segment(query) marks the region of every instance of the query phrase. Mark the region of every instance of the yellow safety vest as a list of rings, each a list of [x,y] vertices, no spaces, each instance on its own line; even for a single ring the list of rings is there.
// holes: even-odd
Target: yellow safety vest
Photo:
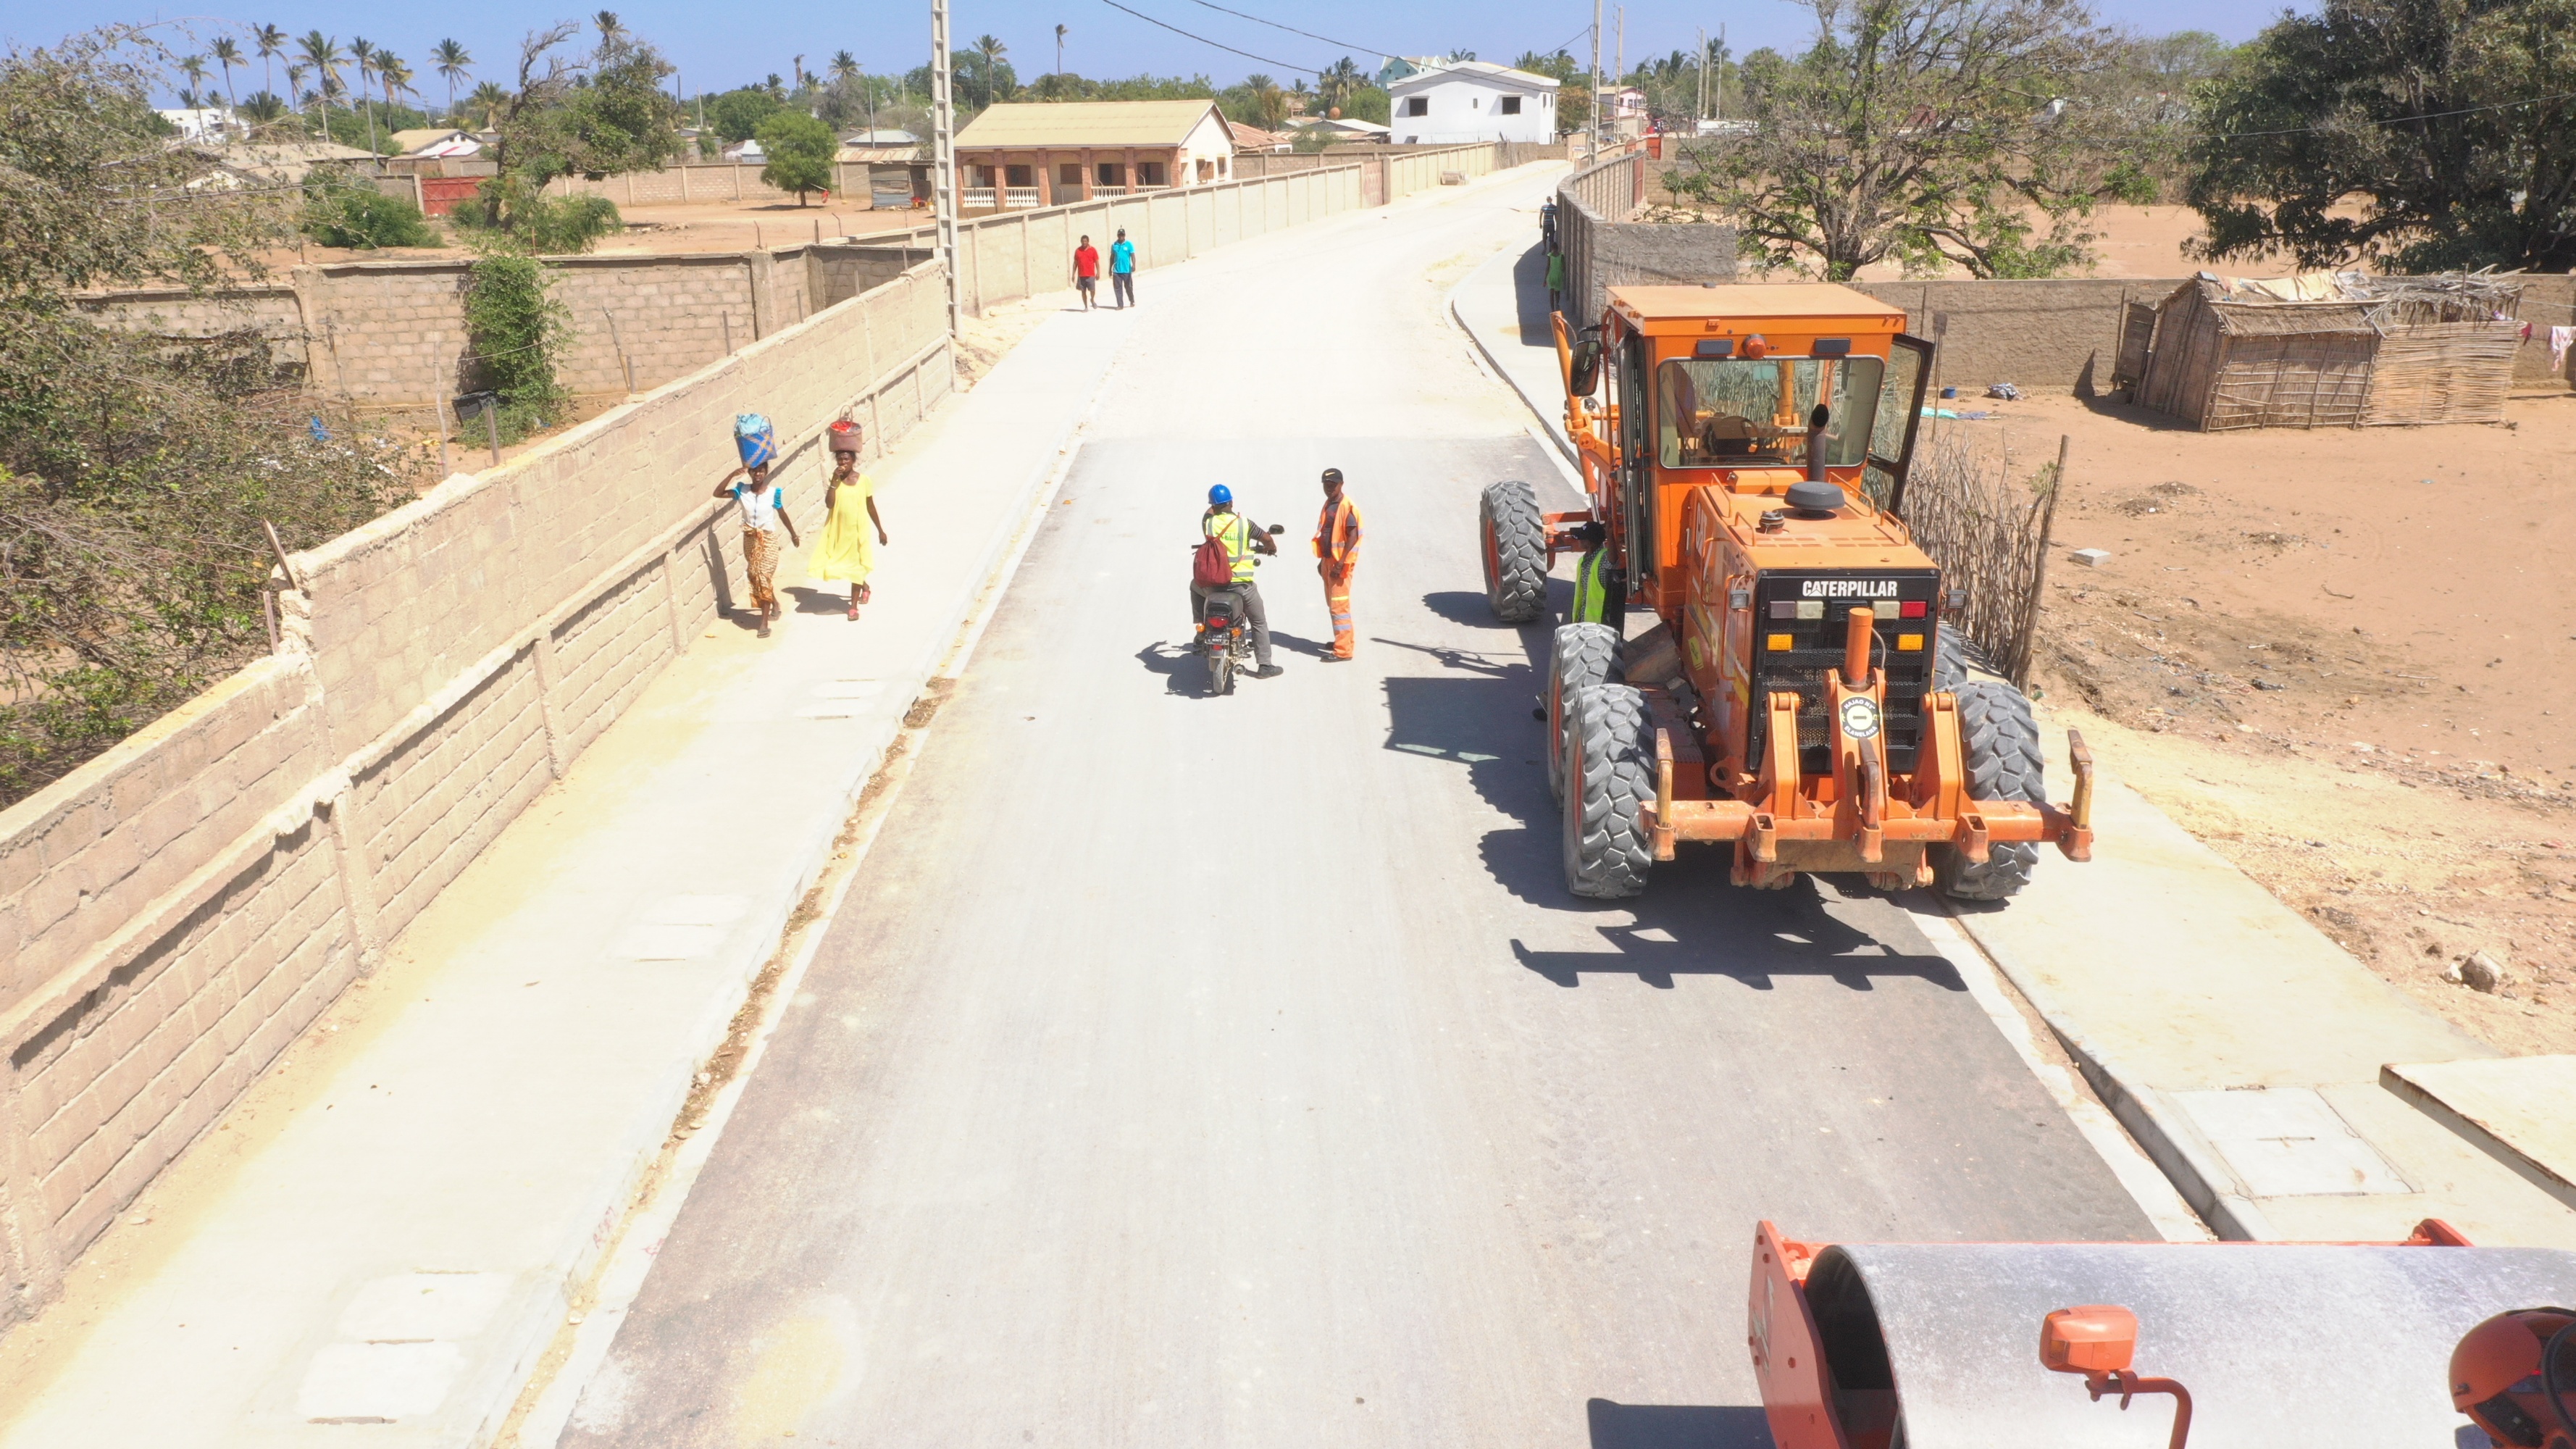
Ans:
[[[1239,583],[1251,581],[1255,576],[1256,560],[1252,546],[1249,520],[1239,513],[1229,513],[1207,517],[1203,525],[1206,536],[1222,540],[1232,566],[1232,581]]]

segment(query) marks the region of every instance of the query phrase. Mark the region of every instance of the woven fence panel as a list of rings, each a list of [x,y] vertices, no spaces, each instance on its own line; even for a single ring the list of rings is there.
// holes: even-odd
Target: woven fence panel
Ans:
[[[2509,321],[2469,321],[2396,327],[2382,340],[2361,420],[2366,425],[2407,425],[2462,422],[2502,422],[2519,339],[2520,324]]]

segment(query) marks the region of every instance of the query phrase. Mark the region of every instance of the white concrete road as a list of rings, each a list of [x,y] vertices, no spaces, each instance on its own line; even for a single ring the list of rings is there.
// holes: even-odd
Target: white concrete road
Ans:
[[[1743,1345],[1745,1258],[1757,1218],[1807,1238],[2153,1238],[2145,1218],[1895,903],[1822,889],[1735,892],[1715,855],[1664,869],[1634,906],[1592,907],[1564,895],[1532,701],[1544,633],[1490,622],[1471,543],[1476,491],[1500,476],[1567,490],[1513,394],[1479,370],[1444,308],[1449,287],[1501,246],[1526,244],[1548,177],[1534,174],[1235,250],[1150,278],[1088,442],[599,1370],[584,1387],[565,1443],[666,1448],[764,1443],[927,1445],[1757,1445],[1766,1441]],[[1220,480],[1291,545],[1262,577],[1287,674],[1211,700],[1184,659],[1186,550],[1205,486]],[[1366,518],[1356,663],[1323,662],[1324,608],[1306,551],[1323,465],[1343,467]]]

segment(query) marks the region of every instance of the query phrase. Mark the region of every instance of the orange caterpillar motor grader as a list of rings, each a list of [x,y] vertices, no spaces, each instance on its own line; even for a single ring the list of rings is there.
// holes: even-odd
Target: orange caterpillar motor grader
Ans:
[[[1778,888],[1802,872],[1858,872],[1885,889],[1934,884],[1956,899],[2004,899],[2026,883],[2042,841],[2080,862],[2090,856],[2091,757],[2072,737],[2073,802],[2062,808],[2046,801],[2037,728],[2027,700],[2007,681],[1976,673],[1968,642],[1942,622],[1965,605],[1899,518],[1932,345],[1903,334],[1905,314],[1838,284],[1613,286],[1600,325],[1574,341],[1562,313],[1554,317],[1569,435],[1578,447],[1589,506],[1574,513],[1542,513],[1527,482],[1497,482],[1484,492],[1479,525],[1489,599],[1500,620],[1523,624],[1544,613],[1549,572],[1560,553],[1582,554],[1570,620],[1553,635],[1546,703],[1550,781],[1564,805],[1564,873],[1575,895],[1619,899],[1642,891],[1649,866],[1686,840],[1732,844],[1734,883]],[[1662,623],[1632,641],[1621,637],[1631,601],[1650,607]]]

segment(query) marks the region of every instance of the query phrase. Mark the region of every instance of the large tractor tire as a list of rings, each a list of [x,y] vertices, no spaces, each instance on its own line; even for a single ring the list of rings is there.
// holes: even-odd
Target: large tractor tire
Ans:
[[[1572,724],[1579,749],[1571,758],[1563,806],[1563,860],[1568,889],[1578,897],[1621,900],[1643,892],[1652,858],[1651,842],[1642,822],[1643,810],[1654,799],[1655,781],[1649,722],[1643,694],[1630,687],[1613,684],[1585,688],[1572,701]]]
[[[1936,631],[1935,656],[1930,687],[1933,692],[1955,692],[1963,685],[1973,680],[1999,681],[2000,677],[1977,644],[1960,628],[1944,622]]]
[[[1971,680],[1955,689],[1971,798],[2044,804],[2044,766],[2039,732],[2029,700],[2016,688],[2001,681]],[[1937,889],[1954,900],[1997,901],[2011,897],[2030,881],[2039,851],[2036,842],[1991,843],[1986,863],[1971,863],[1957,847],[1937,846],[1931,852]]]
[[[1604,684],[1624,682],[1620,664],[1621,642],[1615,630],[1596,623],[1566,625],[1554,630],[1546,713],[1549,737],[1547,764],[1551,795],[1562,803],[1569,760],[1575,747],[1570,706],[1574,698],[1585,689]]]
[[[1539,618],[1544,610],[1547,588],[1547,547],[1544,523],[1531,484],[1511,479],[1489,485],[1481,497],[1479,513],[1480,550],[1489,602],[1498,621],[1520,625]]]

